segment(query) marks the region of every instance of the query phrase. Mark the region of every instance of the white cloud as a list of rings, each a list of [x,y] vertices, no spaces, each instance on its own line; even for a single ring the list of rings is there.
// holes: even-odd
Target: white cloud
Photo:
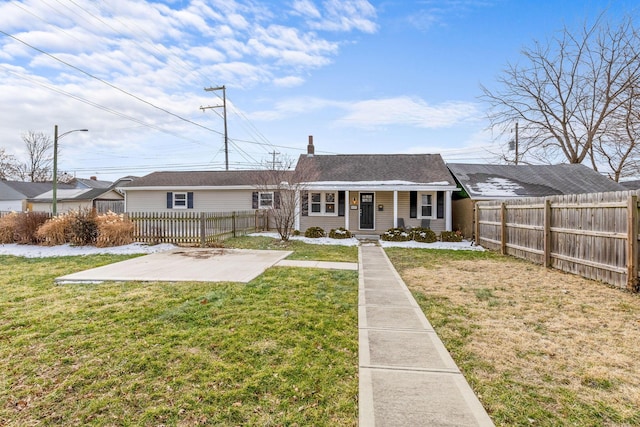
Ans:
[[[309,18],[309,24],[311,28],[318,30],[339,32],[360,31],[367,33],[373,33],[377,31],[378,27],[375,21],[377,15],[375,7],[366,0],[326,0],[322,2],[323,6],[323,10],[318,9],[309,1],[303,1],[297,2],[294,6],[295,10]]]
[[[317,19],[321,18],[320,12],[314,4],[309,0],[296,0],[293,4],[293,8],[295,12],[299,14],[310,18]]]
[[[296,76],[289,76],[281,78],[277,78],[273,80],[274,85],[280,87],[294,87],[302,85],[305,81],[302,77]]]
[[[348,106],[346,116],[340,119],[340,123],[344,126],[371,128],[375,128],[387,125],[400,125],[434,129],[452,126],[463,121],[475,119],[479,114],[478,108],[475,103],[461,102],[449,102],[434,106],[427,104],[424,100],[407,97],[392,98],[358,101]]]

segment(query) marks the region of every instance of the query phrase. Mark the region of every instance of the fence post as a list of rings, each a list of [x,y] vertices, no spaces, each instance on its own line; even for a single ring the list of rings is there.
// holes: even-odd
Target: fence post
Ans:
[[[479,213],[480,208],[477,201],[473,201],[475,202],[472,202],[474,207],[474,236],[471,236],[475,239],[476,245],[480,245],[480,226],[479,222],[480,216],[480,211]]]
[[[502,201],[501,206],[501,254],[505,255],[507,253],[506,248],[507,250],[507,236],[506,238],[507,230],[506,222],[507,220],[507,212],[506,203]]]
[[[544,266],[546,267],[551,267],[551,204],[551,200],[545,197],[544,204],[544,219],[543,230]]]
[[[629,291],[636,292],[638,291],[638,195],[629,195],[628,198],[627,217],[628,221],[627,228],[628,232],[627,241],[627,288]]]
[[[237,237],[236,234],[236,211],[232,212],[232,235],[234,238]]]
[[[200,215],[200,240],[201,246],[203,249],[206,245],[206,227],[205,212],[201,212]]]

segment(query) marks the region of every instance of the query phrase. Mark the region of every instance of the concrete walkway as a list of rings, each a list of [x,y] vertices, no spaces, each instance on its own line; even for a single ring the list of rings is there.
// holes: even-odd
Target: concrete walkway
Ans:
[[[405,427],[416,426],[494,426],[491,420],[452,359],[381,247],[372,244],[359,247],[359,423],[360,427],[381,426]]]

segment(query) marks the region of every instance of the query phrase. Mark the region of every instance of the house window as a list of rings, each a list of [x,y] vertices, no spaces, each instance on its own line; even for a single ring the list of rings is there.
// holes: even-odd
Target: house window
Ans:
[[[166,192],[166,209],[194,209],[194,192]]]
[[[420,218],[435,218],[434,211],[435,213],[434,206],[434,200],[435,198],[433,193],[421,193],[419,199],[420,203],[419,210],[420,214]]]
[[[260,192],[259,195],[259,208],[263,209],[268,208],[273,208],[274,194],[273,192]]]
[[[332,216],[337,215],[338,211],[337,209],[338,199],[336,192],[311,192],[309,199],[309,215],[330,215]]]
[[[173,208],[176,209],[186,209],[187,207],[187,195],[186,191],[185,193],[174,192],[173,195]]]

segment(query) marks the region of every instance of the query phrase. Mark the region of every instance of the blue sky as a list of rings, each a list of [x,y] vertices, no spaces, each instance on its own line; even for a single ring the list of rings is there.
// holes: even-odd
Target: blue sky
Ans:
[[[80,176],[112,180],[125,175],[144,175],[155,170],[215,170],[224,168],[222,108],[200,110],[200,106],[221,105],[222,92],[204,92],[204,87],[226,86],[230,169],[250,169],[272,160],[272,152],[294,159],[306,149],[308,135],[313,135],[317,153],[441,153],[447,162],[495,163],[505,144],[487,129],[485,106],[480,100],[481,84],[491,89],[505,64],[518,61],[522,47],[549,38],[564,26],[576,29],[605,10],[614,21],[623,13],[636,13],[636,1],[464,0],[418,1],[396,0],[207,0],[134,1],[130,0],[29,0],[0,2],[0,147],[19,158],[24,156],[21,135],[30,130],[52,135],[56,123],[62,132],[85,127],[90,132],[69,134],[60,140],[59,169]]]

